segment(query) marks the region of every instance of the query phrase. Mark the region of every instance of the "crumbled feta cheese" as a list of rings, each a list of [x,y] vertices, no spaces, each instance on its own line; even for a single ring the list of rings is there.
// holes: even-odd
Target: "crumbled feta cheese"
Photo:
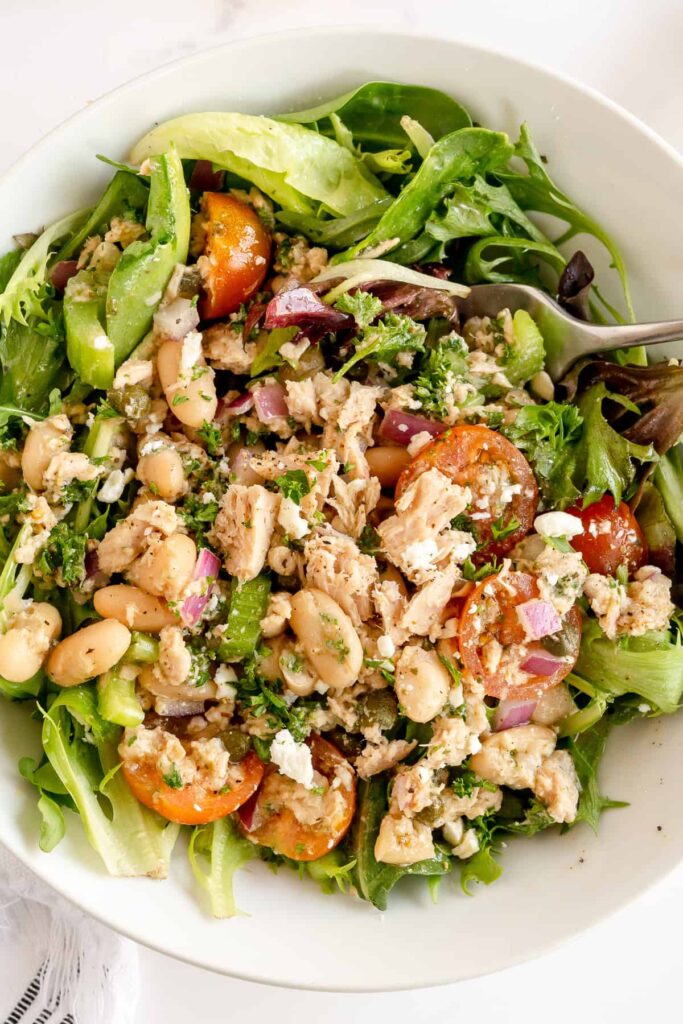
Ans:
[[[432,435],[427,431],[421,431],[413,436],[407,447],[408,454],[412,457],[415,457],[426,445],[432,441]]]
[[[438,554],[438,546],[436,542],[432,537],[407,546],[404,552],[404,562],[412,566],[413,570],[427,570],[433,567],[434,561]]]
[[[190,331],[183,340],[182,345],[180,364],[180,374],[187,373],[197,364],[202,355],[202,334],[196,331]]]
[[[277,519],[278,523],[289,537],[299,540],[309,532],[309,525],[302,515],[300,507],[290,498],[283,497],[280,506]]]
[[[311,750],[305,743],[297,743],[294,739],[289,730],[283,729],[276,734],[272,742],[270,753],[272,762],[277,765],[281,772],[285,775],[309,789],[313,788],[314,778]]]
[[[117,469],[111,471],[106,478],[98,493],[98,500],[107,503],[113,503],[117,501],[121,498],[124,488],[135,476],[134,472],[130,467],[124,471]]]
[[[535,531],[542,536],[551,537],[564,537],[571,538],[584,532],[583,524],[578,517],[562,511],[552,511],[536,517],[534,524]]]
[[[638,710],[641,714],[645,714],[650,713],[652,709],[649,705],[645,703],[638,704]]]
[[[231,666],[224,664],[219,664],[214,674],[214,680],[216,684],[221,685],[234,682],[238,679],[235,671]]]
[[[377,641],[377,649],[381,658],[391,658],[395,652],[395,644],[391,637],[387,635],[381,635]]]

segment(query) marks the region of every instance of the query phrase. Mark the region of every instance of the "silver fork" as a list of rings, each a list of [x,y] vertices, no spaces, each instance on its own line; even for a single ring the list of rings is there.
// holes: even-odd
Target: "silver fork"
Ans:
[[[546,370],[554,382],[559,381],[579,358],[622,348],[628,348],[642,345],[647,347],[683,339],[683,320],[616,326],[600,326],[577,319],[563,309],[545,293],[531,286],[512,284],[485,284],[473,286],[468,296],[458,304],[462,316],[494,316],[507,307],[512,313],[523,308],[534,318],[543,336],[546,347]]]

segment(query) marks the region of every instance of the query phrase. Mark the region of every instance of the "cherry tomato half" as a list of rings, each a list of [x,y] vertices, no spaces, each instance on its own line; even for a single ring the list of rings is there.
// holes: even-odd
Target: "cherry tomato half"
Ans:
[[[492,556],[503,557],[531,530],[538,504],[538,486],[530,466],[523,454],[509,441],[500,434],[482,425],[460,425],[450,429],[425,446],[400,476],[396,490],[396,498],[424,471],[435,467],[459,485],[469,487],[472,492],[473,505],[470,513],[478,541],[478,547],[472,559],[480,565]],[[500,500],[504,496],[511,500]]]
[[[339,750],[332,744],[315,733],[309,738],[314,769],[327,780],[329,787],[325,795],[316,794],[310,799],[317,799],[326,813],[324,817],[304,825],[295,814],[291,805],[301,800],[301,787],[291,779],[273,770],[267,773],[255,798],[239,815],[242,830],[252,842],[269,847],[277,853],[298,861],[313,861],[323,856],[338,845],[350,826],[355,812],[356,796],[356,781],[355,774]]]
[[[551,675],[528,675],[523,683],[510,682],[532,651],[516,611],[519,604],[539,597],[539,589],[535,577],[523,572],[508,572],[485,578],[466,598],[459,621],[458,644],[461,658],[470,675],[481,682],[488,696],[515,700],[531,698],[556,685],[572,670],[578,657],[581,638],[581,615],[575,605],[565,617],[562,631],[551,639],[553,649],[545,652],[563,659]],[[496,665],[496,658],[489,658],[486,648],[493,640],[503,648],[502,656]],[[517,645],[525,644],[526,655],[517,654]],[[542,655],[544,651],[543,640],[537,643],[537,653]],[[489,651],[498,651],[497,646]]]
[[[156,764],[140,762],[130,765],[124,764],[122,769],[125,779],[136,798],[143,804],[171,821],[187,825],[205,824],[225,817],[236,810],[255,793],[263,777],[264,765],[252,750],[239,762],[230,766],[229,782],[224,791],[211,791],[196,783],[186,785],[181,788],[172,788],[165,783]]]
[[[628,505],[622,502],[617,506],[612,495],[606,494],[597,502],[584,509],[580,503],[566,511],[581,519],[585,531],[571,539],[571,546],[582,555],[590,572],[613,576],[621,565],[626,565],[630,575],[647,561],[647,546],[641,529]]]
[[[252,207],[226,193],[204,192],[201,207],[206,235],[203,257],[199,262],[205,294],[200,301],[199,310],[203,319],[213,319],[233,312],[254,295],[264,280],[269,264],[271,245],[270,236],[256,212]]]

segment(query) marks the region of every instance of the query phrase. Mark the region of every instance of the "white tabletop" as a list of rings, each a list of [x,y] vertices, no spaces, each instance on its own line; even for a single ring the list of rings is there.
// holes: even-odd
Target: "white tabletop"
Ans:
[[[345,0],[344,5],[322,0],[86,0],[1,0],[0,17],[4,45],[0,73],[0,108],[4,114],[0,171],[59,121],[113,87],[164,62],[236,37],[300,26],[348,23],[399,27],[481,43],[553,67],[594,86],[636,114],[683,151],[683,61],[683,2],[676,0],[476,0]],[[683,872],[683,868],[640,901],[568,946],[537,961],[492,977],[432,991],[370,996],[327,995],[270,988],[214,976],[140,948],[142,991],[137,1017],[138,1024],[207,1024],[246,1016],[248,1020],[296,1024],[304,1020],[334,1024],[364,1024],[378,1018],[398,1024],[477,1019],[485,1023],[503,1018],[508,1024],[577,1021],[630,1024],[674,1009],[673,1020],[680,1014],[680,916],[683,911]],[[12,962],[0,963],[0,1015],[5,1014],[28,980],[32,966],[29,941]]]

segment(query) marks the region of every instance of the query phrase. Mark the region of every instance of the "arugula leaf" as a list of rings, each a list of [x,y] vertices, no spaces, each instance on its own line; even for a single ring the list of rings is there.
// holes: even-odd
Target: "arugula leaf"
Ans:
[[[362,331],[354,341],[356,348],[354,355],[334,374],[333,381],[337,382],[357,363],[364,360],[373,364],[381,363],[397,368],[401,354],[423,350],[426,334],[425,327],[406,316],[391,314]]]
[[[497,283],[514,282],[530,284],[539,287],[545,287],[537,266],[538,260],[549,265],[558,277],[564,268],[566,261],[552,243],[533,240],[525,237],[495,235],[495,237],[484,238],[473,244],[469,250],[465,261],[464,276],[467,283],[488,282]]]
[[[569,750],[574,762],[581,786],[581,792],[576,819],[573,825],[583,821],[596,833],[600,816],[605,809],[627,806],[626,802],[616,801],[605,797],[601,794],[598,783],[598,770],[612,726],[610,716],[605,716],[590,729],[569,740]]]
[[[568,228],[557,243],[565,242],[579,234],[584,233],[594,236],[607,250],[620,278],[629,318],[635,320],[624,261],[615,243],[599,224],[577,207],[570,198],[560,190],[547,173],[543,160],[532,140],[528,125],[522,124],[520,131],[520,136],[515,148],[515,155],[525,161],[528,171],[527,175],[501,170],[496,171],[496,178],[507,186],[511,195],[523,210],[531,210],[557,217],[568,224]]]
[[[636,478],[633,459],[643,462],[652,462],[658,459],[652,445],[638,445],[628,440],[614,430],[606,420],[602,410],[603,400],[608,399],[628,405],[628,400],[608,392],[603,382],[589,388],[577,403],[584,422],[583,433],[575,452],[574,484],[584,496],[584,508],[599,500],[607,492],[611,493],[617,505]]]
[[[392,249],[417,237],[420,233],[433,210],[458,181],[465,181],[488,170],[502,168],[513,153],[506,135],[481,128],[463,128],[446,135],[436,142],[413,178],[408,182],[368,236],[336,259],[352,260],[361,252],[392,241]],[[408,262],[403,255],[400,262]]]
[[[466,895],[473,895],[470,889],[472,882],[478,882],[488,886],[497,880],[502,873],[502,867],[495,859],[492,847],[488,846],[479,849],[473,856],[466,860],[460,862],[461,882],[461,888]]]
[[[437,848],[434,858],[405,867],[401,867],[380,863],[375,859],[374,848],[381,821],[387,809],[386,782],[380,778],[373,778],[367,781],[360,781],[358,786],[356,815],[348,847],[350,855],[355,861],[352,876],[359,896],[372,903],[381,910],[386,910],[389,893],[400,879],[407,875],[436,876],[448,873],[452,867],[450,858],[444,850]]]
[[[443,212],[434,213],[426,223],[425,230],[433,238],[443,242],[458,238],[500,235],[500,218],[506,218],[524,231],[532,239],[538,242],[547,243],[548,239],[526,215],[515,201],[506,185],[493,185],[477,174],[472,185],[457,184],[451,194],[444,202]],[[493,216],[497,217],[497,224],[492,223]]]
[[[659,491],[679,542],[683,543],[683,457],[680,447],[671,450],[661,459],[656,468],[654,476],[655,485]]]
[[[392,196],[376,201],[361,210],[343,217],[325,219],[311,215],[282,210],[276,213],[276,220],[290,230],[304,235],[316,244],[335,249],[343,249],[364,238],[375,225],[394,200]]]

